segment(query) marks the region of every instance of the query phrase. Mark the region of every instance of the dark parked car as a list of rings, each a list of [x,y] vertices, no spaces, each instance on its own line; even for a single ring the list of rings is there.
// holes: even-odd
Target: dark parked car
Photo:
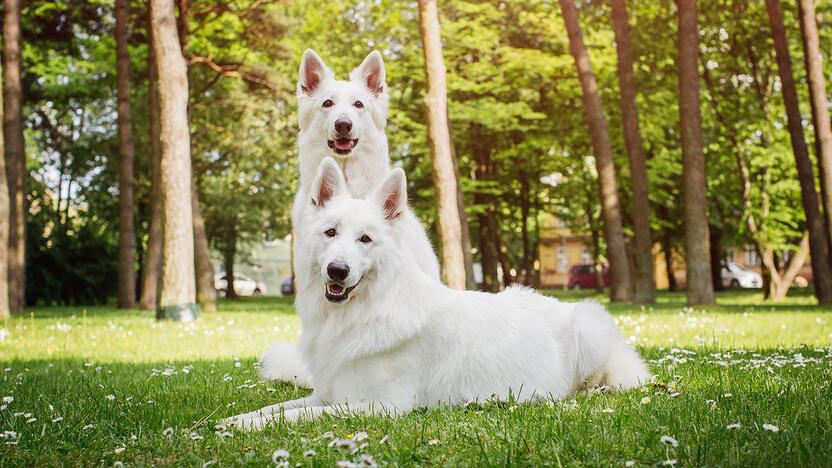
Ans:
[[[289,296],[294,295],[295,291],[292,277],[287,277],[281,285],[281,294],[284,296]]]
[[[592,289],[596,288],[596,277],[593,264],[580,264],[578,265],[574,265],[569,269],[568,278],[568,289]],[[605,287],[609,286],[608,266],[604,265],[602,275],[604,288]]]

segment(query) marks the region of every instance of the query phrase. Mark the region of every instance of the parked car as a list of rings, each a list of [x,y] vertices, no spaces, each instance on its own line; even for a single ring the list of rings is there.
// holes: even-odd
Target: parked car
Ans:
[[[578,264],[571,267],[568,273],[568,289],[592,289],[596,288],[597,282],[593,264]],[[609,286],[608,266],[604,264],[602,274],[603,287]]]
[[[295,291],[293,280],[291,276],[284,280],[284,281],[281,285],[281,294],[284,296],[290,296],[294,295]]]
[[[238,296],[260,296],[266,294],[267,291],[265,285],[261,282],[256,281],[246,275],[239,273],[234,273],[234,290]],[[226,293],[227,287],[227,280],[225,272],[215,275],[215,288],[223,297]]]
[[[723,286],[733,288],[761,288],[763,284],[761,274],[747,269],[733,262],[729,262],[721,269],[721,277]]]

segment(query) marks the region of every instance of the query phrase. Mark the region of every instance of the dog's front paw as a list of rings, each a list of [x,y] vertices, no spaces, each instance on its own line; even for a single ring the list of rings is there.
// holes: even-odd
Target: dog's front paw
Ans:
[[[219,422],[219,425],[227,427],[232,427],[244,431],[258,431],[262,430],[270,423],[274,421],[274,418],[265,416],[256,412],[251,412],[227,418]]]

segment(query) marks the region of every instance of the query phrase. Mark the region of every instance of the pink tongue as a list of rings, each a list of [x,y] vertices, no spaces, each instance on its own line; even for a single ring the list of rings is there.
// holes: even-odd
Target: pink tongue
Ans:
[[[338,285],[330,285],[330,290],[332,293],[339,294],[343,291],[343,287],[342,287]]]
[[[348,139],[336,139],[334,143],[335,148],[342,150],[352,149],[352,140]]]

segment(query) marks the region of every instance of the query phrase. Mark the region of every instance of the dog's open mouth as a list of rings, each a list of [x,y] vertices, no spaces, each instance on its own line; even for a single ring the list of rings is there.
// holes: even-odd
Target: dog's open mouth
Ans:
[[[328,144],[329,148],[333,149],[337,154],[341,155],[345,155],[351,152],[352,150],[357,144],[359,140],[358,139],[342,138],[338,138],[333,140],[328,140]]]
[[[325,296],[328,301],[335,303],[346,302],[351,296],[351,294],[361,281],[359,280],[356,284],[350,287],[344,287],[343,285],[335,283],[329,284],[325,284]]]

